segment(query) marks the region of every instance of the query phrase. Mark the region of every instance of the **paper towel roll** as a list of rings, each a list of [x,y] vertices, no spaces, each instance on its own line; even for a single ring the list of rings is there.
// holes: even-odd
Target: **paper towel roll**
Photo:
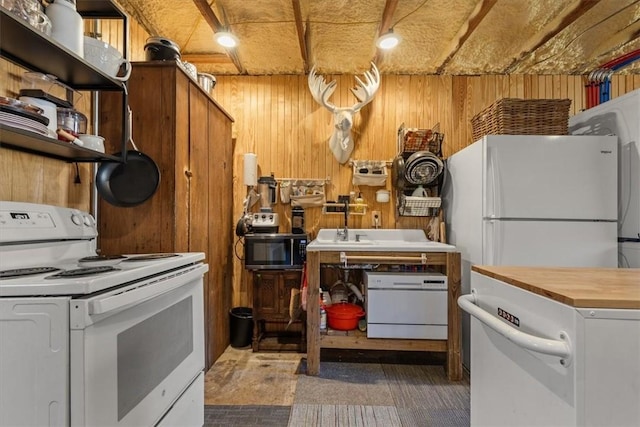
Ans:
[[[244,185],[249,186],[253,186],[257,185],[257,158],[256,154],[252,153],[245,153],[244,156]]]

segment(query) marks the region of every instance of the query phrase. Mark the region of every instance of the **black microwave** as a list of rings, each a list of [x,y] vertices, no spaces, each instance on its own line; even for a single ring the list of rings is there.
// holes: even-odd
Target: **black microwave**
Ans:
[[[274,269],[301,269],[306,259],[306,247],[308,238],[306,234],[287,234],[279,233],[269,234],[258,233],[245,235],[244,250],[244,260],[245,268],[251,270]]]

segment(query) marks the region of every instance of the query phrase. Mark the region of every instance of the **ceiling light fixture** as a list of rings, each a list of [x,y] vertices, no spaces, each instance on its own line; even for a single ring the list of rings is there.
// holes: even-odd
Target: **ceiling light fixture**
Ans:
[[[401,37],[393,32],[393,29],[389,29],[387,33],[379,37],[376,42],[376,46],[381,49],[388,50],[396,47],[401,41]]]
[[[239,42],[236,36],[235,36],[230,32],[226,31],[223,31],[215,33],[214,38],[217,43],[222,46],[226,48],[232,48],[237,46]]]

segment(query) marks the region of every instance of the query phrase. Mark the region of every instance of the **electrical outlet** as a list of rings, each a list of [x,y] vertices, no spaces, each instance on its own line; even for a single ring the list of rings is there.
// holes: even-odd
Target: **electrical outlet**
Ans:
[[[382,221],[381,212],[379,211],[372,211],[371,214],[371,221],[372,225],[374,228],[378,228],[382,227]]]

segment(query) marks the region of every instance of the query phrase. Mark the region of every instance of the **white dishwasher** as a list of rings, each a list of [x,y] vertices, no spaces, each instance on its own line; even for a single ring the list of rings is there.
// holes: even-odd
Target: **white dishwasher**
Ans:
[[[460,296],[458,305],[471,315],[470,426],[514,427],[524,426],[640,427],[640,273],[640,269],[546,268],[487,266],[474,266],[471,275],[471,294]]]
[[[428,339],[447,339],[447,275],[435,272],[371,272],[365,271],[363,276],[366,287],[367,338]]]

